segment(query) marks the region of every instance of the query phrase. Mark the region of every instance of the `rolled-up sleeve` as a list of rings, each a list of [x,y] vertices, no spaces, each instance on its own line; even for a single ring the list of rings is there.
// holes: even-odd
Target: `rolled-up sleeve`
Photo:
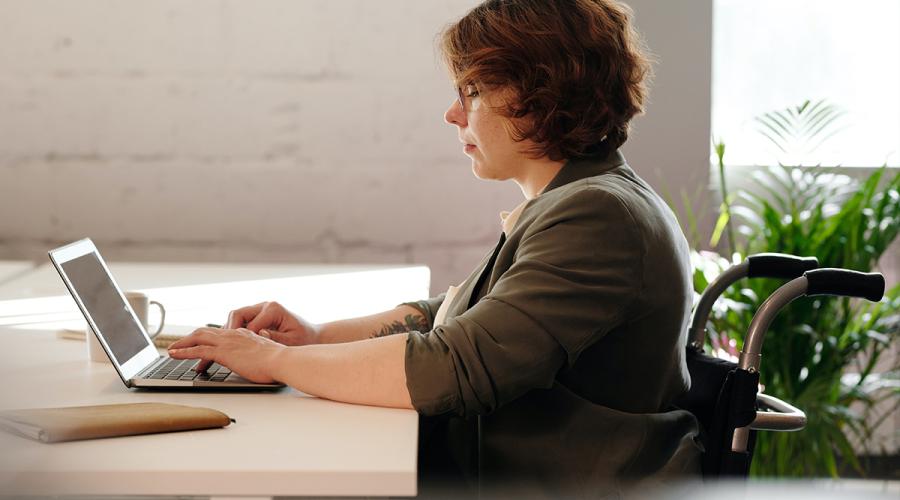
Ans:
[[[445,298],[445,294],[441,294],[437,296],[427,299],[399,304],[401,306],[405,305],[417,309],[425,318],[429,329],[433,328],[435,315]]]
[[[408,387],[414,408],[422,414],[433,415],[450,412],[465,416],[487,413],[535,388],[550,388],[561,367],[575,362],[582,351],[620,323],[640,290],[643,252],[640,235],[628,210],[618,198],[605,190],[589,189],[574,194],[539,216],[524,232],[513,262],[497,281],[489,293],[463,314],[449,319],[446,324],[427,333],[409,332],[405,360]]]

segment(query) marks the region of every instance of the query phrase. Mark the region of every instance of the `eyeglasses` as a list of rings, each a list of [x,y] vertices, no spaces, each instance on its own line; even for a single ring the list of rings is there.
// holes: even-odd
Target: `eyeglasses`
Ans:
[[[467,108],[466,102],[479,96],[480,94],[478,88],[475,84],[469,84],[461,87],[457,87],[457,98],[460,103],[463,110],[466,110]]]

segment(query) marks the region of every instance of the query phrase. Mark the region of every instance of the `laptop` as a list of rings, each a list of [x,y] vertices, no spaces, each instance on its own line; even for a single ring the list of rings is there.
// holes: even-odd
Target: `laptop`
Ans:
[[[249,389],[268,390],[283,387],[283,384],[256,384],[215,363],[202,374],[192,370],[199,360],[177,360],[160,354],[138,319],[110,273],[106,264],[93,242],[87,238],[50,251],[49,257],[122,380],[127,387],[171,389]]]

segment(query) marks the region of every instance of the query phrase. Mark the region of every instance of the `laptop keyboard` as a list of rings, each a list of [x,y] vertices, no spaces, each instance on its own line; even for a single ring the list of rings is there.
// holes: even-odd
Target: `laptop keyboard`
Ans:
[[[143,378],[150,379],[190,381],[197,380],[217,382],[221,382],[233,372],[229,369],[216,363],[209,366],[205,372],[201,373],[196,372],[193,368],[198,364],[199,360],[182,360],[171,358],[170,359],[145,375]]]

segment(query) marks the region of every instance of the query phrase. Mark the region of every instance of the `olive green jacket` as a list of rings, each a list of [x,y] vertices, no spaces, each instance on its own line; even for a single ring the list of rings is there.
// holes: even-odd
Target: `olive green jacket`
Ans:
[[[692,298],[689,249],[673,213],[653,190],[628,167],[616,151],[606,158],[569,161],[538,197],[528,202],[512,230],[461,286],[449,307],[445,324],[426,333],[410,332],[406,346],[405,367],[412,404],[423,417],[420,453],[420,475],[438,474],[448,481],[463,481],[475,487],[553,495],[561,493],[590,497],[617,491],[623,481],[662,477],[696,470],[699,450],[696,419],[688,413],[671,407],[673,400],[688,389],[690,382],[684,358],[687,325]],[[444,297],[413,303],[431,322]]]

